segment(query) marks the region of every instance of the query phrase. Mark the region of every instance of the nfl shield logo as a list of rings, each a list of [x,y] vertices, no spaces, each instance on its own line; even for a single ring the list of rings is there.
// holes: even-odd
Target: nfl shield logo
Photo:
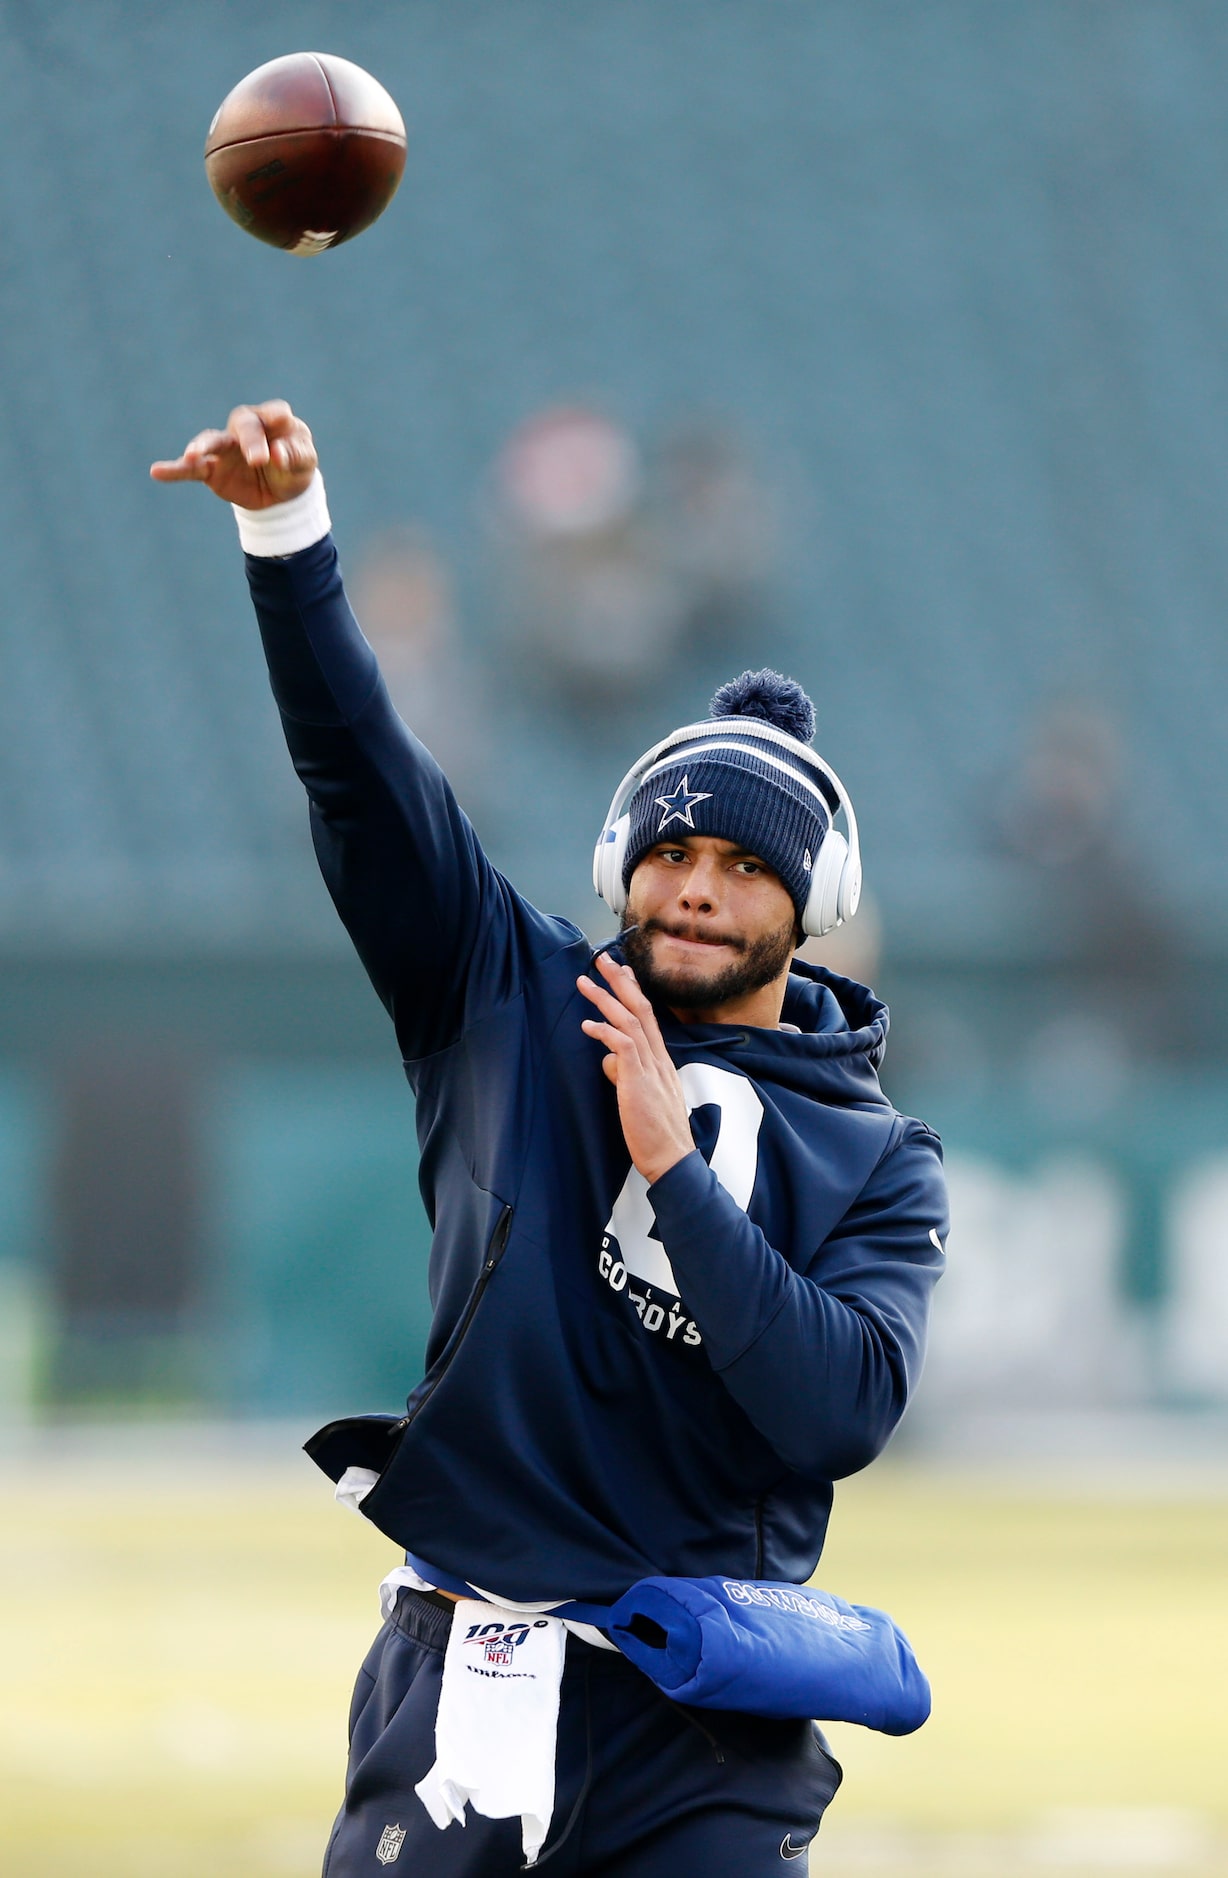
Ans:
[[[406,1834],[405,1830],[399,1824],[385,1826],[376,1849],[376,1859],[383,1865],[389,1865],[398,1859]]]

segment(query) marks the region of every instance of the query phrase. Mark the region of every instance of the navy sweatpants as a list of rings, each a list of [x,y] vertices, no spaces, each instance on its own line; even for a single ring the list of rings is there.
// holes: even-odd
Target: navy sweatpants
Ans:
[[[555,1814],[538,1863],[548,1878],[762,1878],[795,1872],[842,1775],[816,1726],[805,1721],[775,1721],[673,1705],[623,1657],[569,1636],[560,1705]],[[434,1726],[451,1613],[413,1591],[404,1591],[359,1672],[350,1718],[351,1748],[345,1799],[325,1859],[324,1878],[512,1878],[523,1866],[519,1819],[491,1821],[467,1809],[466,1824],[437,1829],[412,1789],[435,1761]]]

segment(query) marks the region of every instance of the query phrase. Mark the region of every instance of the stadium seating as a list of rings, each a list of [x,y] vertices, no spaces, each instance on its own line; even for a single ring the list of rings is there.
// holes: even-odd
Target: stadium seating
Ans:
[[[182,1333],[209,1402],[265,1412],[400,1394],[423,1342],[425,1233],[385,1029],[321,888],[262,672],[231,523],[202,492],[154,487],[146,468],[241,399],[287,395],[319,435],[344,564],[357,575],[382,543],[425,544],[457,632],[431,683],[436,725],[450,685],[483,761],[471,808],[495,858],[540,902],[608,932],[587,885],[592,836],[625,763],[746,662],[779,664],[814,692],[822,747],[856,798],[897,1022],[889,1092],[938,1124],[971,1172],[973,1250],[936,1333],[935,1403],[976,1387],[966,1335],[1020,1229],[975,1224],[1045,1214],[1071,1148],[1121,1217],[1085,1243],[1102,1312],[1110,1369],[1124,1321],[1169,1299],[1167,1328],[1130,1383],[1141,1399],[1200,1399],[1222,1347],[1222,1297],[1209,1278],[1221,1239],[1228,921],[1224,626],[1228,588],[1227,120],[1228,18],[1204,5],[990,7],[739,0],[418,0],[273,0],[260,7],[14,0],[0,12],[0,93],[9,157],[0,167],[0,450],[5,604],[0,610],[0,1282],[12,1385],[0,1421],[49,1393],[55,1166],[76,1053],[164,1040],[194,1067],[208,1294]],[[623,425],[644,463],[641,533],[651,552],[668,441],[696,422],[728,442],[768,520],[769,565],[732,628],[682,636],[649,684],[620,699],[568,696],[510,634],[495,464],[518,425],[573,400]],[[225,92],[260,61],[311,44],[368,65],[400,101],[410,134],[406,179],[383,221],[355,244],[307,262],[246,239],[217,209],[202,173],[205,128]],[[1019,1390],[1042,1373],[1020,1347]]]
[[[416,518],[454,566],[469,645],[489,649],[493,612],[482,498],[491,461],[514,422],[561,396],[595,396],[647,446],[687,413],[711,413],[740,435],[781,516],[777,594],[756,646],[816,688],[824,745],[857,789],[893,950],[956,956],[1044,947],[1017,868],[997,854],[985,812],[1054,695],[1095,696],[1116,714],[1132,762],[1121,805],[1123,841],[1145,841],[1156,895],[1203,945],[1228,937],[1221,656],[1228,559],[1228,380],[1221,341],[1228,253],[1218,188],[1228,136],[1220,107],[1228,28],[1213,10],[823,6],[500,4],[217,9],[172,0],[155,10],[47,3],[6,9],[0,28],[0,91],[14,159],[0,176],[5,244],[0,449],[8,544],[0,650],[0,931],[21,937],[331,938],[256,665],[227,523],[198,496],[148,486],[144,467],[240,397],[286,392],[318,427],[347,555],[379,528]],[[385,223],[351,248],[307,264],[240,238],[207,193],[199,155],[212,108],[245,68],[312,39],[373,66],[401,101],[412,137],[406,182]],[[573,803],[550,863],[539,853],[550,818],[528,808],[499,851],[534,891],[568,900],[608,784],[564,731],[554,740],[513,710],[499,746],[527,796]],[[649,730],[692,708],[721,663],[700,654],[642,714]]]

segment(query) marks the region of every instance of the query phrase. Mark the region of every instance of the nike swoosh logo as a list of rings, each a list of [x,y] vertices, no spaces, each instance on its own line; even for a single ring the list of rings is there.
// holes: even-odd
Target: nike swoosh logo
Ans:
[[[801,1857],[808,1849],[809,1841],[802,1842],[799,1846],[792,1843],[792,1836],[789,1832],[782,1841],[780,1849],[780,1854],[783,1859],[790,1860]]]

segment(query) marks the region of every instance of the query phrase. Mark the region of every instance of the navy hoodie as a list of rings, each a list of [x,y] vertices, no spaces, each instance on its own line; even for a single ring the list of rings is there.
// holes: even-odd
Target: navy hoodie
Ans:
[[[351,1464],[378,1470],[362,1513],[415,1555],[512,1600],[613,1600],[644,1575],[730,1575],[805,1582],[821,1552],[835,1480],[866,1465],[888,1441],[919,1375],[928,1308],[948,1225],[938,1140],[924,1125],[898,1116],[878,1087],[888,1011],[868,990],[814,966],[794,966],[779,1030],[682,1023],[657,1012],[691,1109],[696,1149],[649,1189],[630,1164],[600,1046],[580,1031],[589,1010],[574,981],[592,965],[591,947],[574,924],[536,911],[490,863],[437,764],[399,720],[345,599],[331,537],[281,560],[248,557],[248,575],[291,756],[308,793],[316,852],[327,885],[393,1025],[416,1102],[421,1191],[433,1229],[427,1371],[401,1415],[366,1415],[328,1424],[307,1448],[334,1480]]]

